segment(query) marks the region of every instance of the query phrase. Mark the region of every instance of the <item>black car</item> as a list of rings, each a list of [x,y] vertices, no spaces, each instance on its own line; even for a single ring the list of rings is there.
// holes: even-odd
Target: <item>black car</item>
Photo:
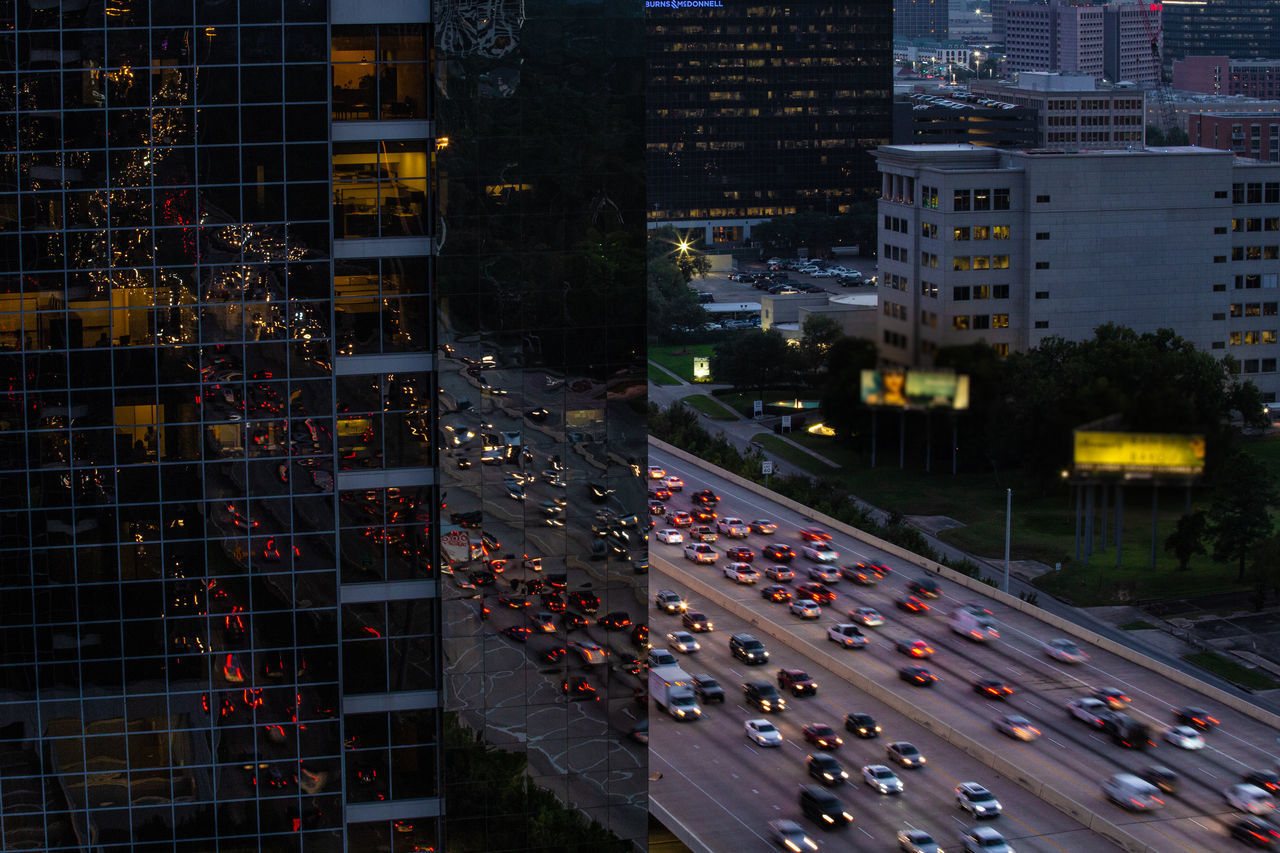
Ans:
[[[692,503],[705,506],[709,506],[720,501],[720,497],[712,491],[708,489],[704,489],[694,493],[689,497]]]
[[[822,787],[813,785],[805,785],[800,788],[799,801],[802,812],[806,817],[825,829],[831,830],[846,827],[852,822],[853,816],[836,797]]]
[[[989,699],[1004,700],[1014,692],[1003,680],[991,678],[977,679],[973,684],[973,691]]]
[[[848,731],[863,739],[873,739],[879,737],[882,728],[871,715],[863,713],[849,713],[844,720],[844,727]]]
[[[769,654],[763,643],[752,635],[741,633],[732,635],[729,642],[731,654],[736,658],[750,665],[761,665],[767,663],[769,659]]]
[[[1221,722],[1203,709],[1192,707],[1184,707],[1174,710],[1174,719],[1178,724],[1191,726],[1202,731],[1210,731]]]
[[[908,581],[907,588],[912,594],[926,598],[937,598],[941,596],[941,589],[938,583],[928,578],[918,578]]]
[[[1266,791],[1274,796],[1280,791],[1280,776],[1273,772],[1264,770],[1255,770],[1242,777],[1242,782],[1254,785]]]
[[[1124,714],[1117,713],[1104,722],[1103,731],[1111,735],[1113,742],[1125,748],[1143,750],[1152,744],[1150,728],[1144,723]]]
[[[725,696],[723,689],[713,677],[707,674],[696,674],[692,676],[695,693],[704,705],[715,703],[724,704]]]
[[[1261,848],[1273,848],[1280,844],[1280,829],[1268,821],[1258,817],[1250,816],[1236,818],[1230,827],[1231,838],[1244,842],[1250,846]]]
[[[566,633],[573,630],[585,628],[590,624],[589,619],[575,612],[569,611],[563,614],[561,618],[561,627]]]
[[[849,775],[834,756],[826,753],[819,752],[807,756],[806,763],[809,775],[819,780],[820,784],[831,786],[841,785],[847,781]]]
[[[601,603],[599,597],[592,592],[586,591],[573,591],[568,594],[567,599],[568,603],[576,607],[585,613],[591,614],[596,613]]]
[[[908,666],[900,669],[899,674],[900,679],[918,687],[932,687],[938,678],[931,673],[925,667],[917,666]]]
[[[763,558],[780,563],[788,563],[795,558],[795,550],[788,545],[781,543],[771,543],[763,548],[761,552]]]
[[[628,613],[621,611],[614,611],[597,618],[597,624],[607,630],[623,630],[632,626],[632,622]]]
[[[1164,793],[1176,794],[1179,787],[1179,778],[1175,771],[1165,766],[1155,765],[1146,768],[1138,775],[1146,781],[1154,785]]]
[[[786,709],[786,703],[776,688],[768,682],[749,682],[743,684],[744,700],[764,712],[782,711]]]

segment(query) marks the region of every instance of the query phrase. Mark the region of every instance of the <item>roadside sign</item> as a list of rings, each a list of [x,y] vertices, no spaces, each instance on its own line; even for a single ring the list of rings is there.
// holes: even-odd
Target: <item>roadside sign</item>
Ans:
[[[753,403],[753,418],[758,420],[763,417],[763,400],[755,400]]]
[[[762,474],[769,475],[773,473],[773,460],[764,460],[762,463]]]

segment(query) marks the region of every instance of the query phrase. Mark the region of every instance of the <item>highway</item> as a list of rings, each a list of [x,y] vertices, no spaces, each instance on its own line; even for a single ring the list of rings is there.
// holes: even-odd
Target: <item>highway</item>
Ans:
[[[954,780],[983,782],[1003,801],[1006,815],[992,822],[1018,850],[1115,850],[1110,843],[916,724],[894,714],[846,681],[869,683],[887,700],[898,697],[1007,760],[1034,784],[1043,783],[1123,829],[1153,850],[1219,850],[1235,846],[1226,829],[1233,815],[1221,792],[1251,769],[1272,769],[1276,730],[1200,697],[1136,664],[1083,644],[1091,659],[1079,666],[1050,660],[1042,644],[1057,635],[1049,626],[943,579],[933,613],[909,616],[895,607],[907,580],[925,573],[832,528],[841,563],[863,561],[889,564],[895,570],[875,588],[836,583],[838,598],[817,622],[801,623],[782,606],[762,600],[757,587],[732,584],[717,567],[697,567],[681,558],[682,547],[651,542],[652,590],[666,586],[691,595],[690,605],[720,618],[714,636],[685,668],[721,676],[731,700],[698,723],[678,725],[654,712],[650,763],[664,778],[650,786],[651,797],[677,821],[706,839],[709,849],[766,849],[765,824],[775,815],[799,818],[794,787],[806,780],[799,744],[757,756],[741,731],[747,712],[739,706],[743,668],[727,654],[727,637],[739,622],[725,608],[744,614],[755,624],[747,628],[773,651],[768,678],[778,664],[806,667],[822,686],[817,698],[797,699],[780,724],[790,745],[808,715],[837,726],[846,710],[864,710],[886,720],[886,734],[911,740],[931,758],[928,771],[903,773],[907,793],[888,802],[862,785],[847,795],[857,826],[843,839],[826,838],[826,849],[890,848],[895,829],[909,821],[934,833],[944,846],[956,846],[961,823],[972,824],[952,803]],[[752,535],[745,543],[756,551],[770,540],[800,546],[796,530],[813,522],[655,448],[649,461],[685,478],[687,488],[668,503],[672,510],[687,508],[689,493],[707,487],[720,494],[719,515],[771,519],[780,525],[777,535]],[[1066,702],[1101,686],[1119,687],[1134,699],[1129,714],[1151,725],[1160,746],[1144,754],[1123,749],[1066,713]],[[1157,763],[1173,768],[1182,779],[1181,791],[1161,810],[1135,816],[1102,799],[1098,785],[1111,774]],[[1206,736],[1207,748],[1194,754],[1160,741],[1163,727],[1172,723],[1171,708],[1185,705],[1206,706],[1223,725]],[[866,650],[844,650],[825,640],[826,628],[855,604],[875,606],[887,620]],[[1001,640],[980,646],[950,632],[944,616],[956,603],[982,600],[1001,627]],[[893,648],[895,638],[925,638],[938,652],[927,664],[941,679],[931,691],[911,687],[897,679],[897,669],[909,660]],[[1045,734],[1037,741],[1022,744],[995,732],[991,720],[1000,713],[1022,713]],[[970,681],[981,676],[1003,677],[1017,692],[1007,702],[986,701],[971,690]],[[883,757],[883,747],[875,741],[846,742],[841,757],[853,776],[861,763]],[[658,647],[674,618],[654,611],[650,620]],[[792,565],[800,576],[812,563],[798,556]],[[722,846],[731,835],[747,846]],[[833,656],[832,668],[818,665],[823,656]]]

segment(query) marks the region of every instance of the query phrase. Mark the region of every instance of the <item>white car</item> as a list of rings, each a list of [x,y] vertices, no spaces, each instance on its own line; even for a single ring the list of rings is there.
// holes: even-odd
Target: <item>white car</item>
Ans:
[[[1242,783],[1231,786],[1224,794],[1229,805],[1240,811],[1257,815],[1268,815],[1276,809],[1275,801],[1267,791],[1257,786],[1250,784]]]
[[[718,560],[719,554],[708,545],[701,543],[690,543],[684,547],[684,554],[685,558],[699,564],[713,564]]]
[[[850,619],[866,627],[878,627],[884,625],[884,619],[875,608],[863,606],[850,610],[848,614]]]
[[[1165,730],[1164,737],[1167,742],[1187,750],[1198,750],[1204,748],[1205,742],[1202,736],[1195,728],[1188,726],[1171,726]]]
[[[1067,663],[1081,663],[1089,659],[1089,655],[1083,651],[1071,640],[1063,638],[1056,638],[1047,642],[1044,647],[1047,655],[1056,660]]]
[[[782,733],[767,719],[754,719],[746,721],[744,725],[747,737],[755,741],[758,746],[780,746],[783,741]]]
[[[691,633],[684,631],[671,632],[667,634],[667,640],[670,648],[685,654],[690,654],[700,650],[700,644],[695,637]]]
[[[829,627],[827,634],[828,639],[847,648],[865,648],[868,644],[868,639],[855,624],[837,624]]]
[[[680,477],[672,475],[662,479],[662,482],[665,487],[673,492],[682,492],[684,487],[684,482]]]
[[[1092,697],[1082,697],[1070,701],[1067,705],[1067,710],[1070,715],[1094,728],[1101,729],[1114,714],[1103,701]]]
[[[654,535],[657,540],[666,544],[682,544],[684,540],[682,532],[677,529],[662,529],[655,532]]]
[[[808,575],[810,579],[827,583],[834,583],[839,581],[841,577],[840,573],[837,568],[825,564],[820,566],[813,566],[808,569]]]
[[[903,793],[903,784],[899,777],[888,767],[880,764],[862,766],[862,776],[865,783],[872,788],[882,794]]]
[[[817,541],[819,542],[808,542],[801,546],[801,551],[807,558],[817,562],[825,563],[834,562],[839,559],[839,553],[825,542]]]
[[[735,562],[725,566],[723,572],[725,577],[733,580],[741,584],[755,584],[759,579],[759,573],[752,567],[748,564]]]
[[[977,819],[998,817],[1002,811],[1002,806],[993,794],[981,784],[974,782],[963,782],[955,788],[956,803],[958,807],[969,812]]]
[[[900,850],[906,853],[941,853],[941,849],[931,835],[926,831],[907,827],[896,832]]]
[[[666,470],[658,466],[650,466],[648,469],[649,479],[660,480],[667,476]]]
[[[781,819],[769,821],[770,837],[781,847],[794,853],[803,853],[803,851],[816,851],[820,849],[818,843],[809,837],[801,825],[794,820]]]
[[[789,609],[792,614],[804,619],[819,619],[821,616],[821,608],[815,601],[805,599],[790,602]]]
[[[746,522],[739,518],[725,518],[718,520],[716,525],[719,533],[731,538],[746,538],[750,533],[750,527]]]
[[[1013,853],[1013,849],[998,831],[989,827],[973,827],[966,830],[963,836],[964,852],[969,853]]]

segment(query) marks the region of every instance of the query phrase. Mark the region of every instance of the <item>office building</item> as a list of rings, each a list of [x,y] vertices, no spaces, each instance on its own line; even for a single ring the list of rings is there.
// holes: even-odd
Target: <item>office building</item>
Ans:
[[[1079,152],[1005,151],[958,145],[887,146],[876,152],[883,180],[880,208],[880,346],[883,360],[904,366],[929,366],[940,347],[985,341],[1003,353],[1026,351],[1052,336],[1076,341],[1092,337],[1095,327],[1112,321],[1144,333],[1167,327],[1206,352],[1233,356],[1269,401],[1280,393],[1280,288],[1280,166],[1238,160],[1232,153],[1193,148]]]
[[[943,40],[947,38],[950,11],[948,0],[893,0],[893,33],[895,37],[907,39],[924,38]]]
[[[1270,100],[1280,99],[1280,59],[1259,60],[1251,59],[1234,59],[1223,56],[1194,56],[1173,62],[1172,88],[1182,91],[1223,96],[1239,96]]]
[[[1177,128],[1187,131],[1192,116],[1205,113],[1235,113],[1262,117],[1280,113],[1280,100],[1260,100],[1243,96],[1220,96],[1174,91],[1171,102]],[[1160,108],[1156,98],[1152,97],[1147,100],[1147,125],[1157,125],[1161,123]]]
[[[654,7],[647,10],[648,99],[646,127],[650,225],[671,224],[702,229],[709,244],[735,244],[747,239],[752,223],[796,212],[840,213],[856,200],[873,198],[878,181],[870,151],[889,140],[891,132],[892,0],[799,1],[786,4],[696,6],[687,8]]]
[[[1280,58],[1280,5],[1270,0],[1165,0],[1161,3],[1163,20],[1163,56],[1166,68],[1172,61],[1198,55],[1220,55],[1241,58],[1266,59]]]
[[[499,605],[487,572],[593,590],[605,611],[644,611],[632,562],[593,551],[597,509],[620,515],[644,496],[630,460],[643,459],[643,272],[617,260],[643,253],[641,13],[569,9],[543,1],[484,8],[462,0],[251,0],[4,2],[0,15],[0,251],[0,750],[0,848],[60,851],[495,851],[547,846],[552,802],[601,850],[625,849],[645,837],[645,755],[627,740],[634,685],[626,672],[597,674],[512,629],[530,617]],[[526,784],[502,790],[471,775],[486,750]],[[598,506],[587,483],[614,491]],[[548,469],[564,486],[529,481]],[[571,701],[591,687],[600,702]],[[580,129],[570,145],[559,121]]]
[[[1082,74],[1101,80],[1104,73],[1104,9],[1100,6],[1077,6],[1062,0],[1011,0],[1005,8],[1005,71],[1010,72],[1033,71],[1056,71],[1069,74]]]
[[[961,91],[942,94],[916,93],[896,97],[894,104],[894,144],[970,143],[986,147],[1011,148],[1033,148],[1039,146],[1036,108],[1000,102]]]
[[[1123,148],[1142,143],[1145,138],[1144,107],[1145,92],[1133,87],[1099,86],[1090,76],[1022,72],[1013,83],[973,80],[968,90],[978,97],[1035,109],[1038,123],[1039,147],[1070,149],[1087,148]]]
[[[1271,162],[1280,162],[1280,113],[1258,115],[1253,113],[1209,112],[1191,114],[1188,118],[1187,130],[1190,144],[1202,147],[1230,151],[1240,156]]]
[[[1111,3],[1104,7],[1104,76],[1108,81],[1132,83],[1144,87],[1156,86],[1160,81],[1160,25],[1161,15],[1159,5],[1141,2]],[[1153,51],[1152,40],[1156,43]]]

